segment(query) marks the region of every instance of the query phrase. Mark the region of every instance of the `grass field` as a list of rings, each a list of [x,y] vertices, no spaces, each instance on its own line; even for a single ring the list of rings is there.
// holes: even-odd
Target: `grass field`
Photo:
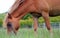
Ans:
[[[50,34],[47,30],[47,29],[38,28],[37,33],[35,34],[33,29],[31,28],[32,29],[27,28],[23,28],[19,29],[18,33],[16,34],[18,35],[14,35],[12,32],[10,35],[7,35],[6,30],[1,28],[0,29],[0,38],[50,38]],[[60,30],[58,29],[53,29],[53,38],[60,38]]]

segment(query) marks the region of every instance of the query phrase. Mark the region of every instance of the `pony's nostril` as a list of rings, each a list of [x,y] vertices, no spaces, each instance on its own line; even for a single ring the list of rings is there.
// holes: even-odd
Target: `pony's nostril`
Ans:
[[[18,30],[20,28],[18,27],[15,29]]]

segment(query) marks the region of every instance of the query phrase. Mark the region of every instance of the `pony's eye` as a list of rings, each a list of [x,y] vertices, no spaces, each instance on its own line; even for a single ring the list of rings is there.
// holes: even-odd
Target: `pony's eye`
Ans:
[[[11,22],[8,22],[7,24],[7,28],[11,28],[12,26]]]

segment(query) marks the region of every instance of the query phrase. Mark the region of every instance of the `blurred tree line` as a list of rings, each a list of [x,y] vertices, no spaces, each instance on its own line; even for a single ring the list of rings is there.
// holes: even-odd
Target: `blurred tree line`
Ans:
[[[26,27],[26,25],[31,26],[33,23],[32,15],[30,14],[25,15],[22,19],[21,21],[20,19],[20,24],[23,28],[24,24]],[[50,22],[60,22],[60,16],[55,16],[57,17],[50,17]],[[2,13],[4,14],[0,14],[0,27],[2,25],[4,17],[5,17],[6,13]],[[43,17],[41,17],[38,19],[39,23],[44,23],[44,21]]]

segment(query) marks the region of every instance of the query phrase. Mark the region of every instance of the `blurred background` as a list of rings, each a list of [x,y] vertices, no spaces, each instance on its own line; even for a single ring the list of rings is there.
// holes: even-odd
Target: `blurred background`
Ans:
[[[46,28],[45,23],[43,18],[41,16],[38,20],[38,25],[39,23],[38,28],[38,32],[37,30],[38,34],[37,32],[37,37],[35,36],[36,34],[34,34],[33,22],[32,15],[30,14],[25,15],[20,21],[20,28],[18,32],[17,36],[13,35],[13,34],[8,36],[6,31],[7,30],[2,28],[3,20],[7,12],[3,12],[5,13],[1,13],[0,16],[0,38],[46,38],[50,38],[50,35],[47,29]],[[50,17],[50,21],[53,32],[54,35],[53,38],[60,38],[60,16],[55,16],[57,17]],[[45,37],[43,37],[43,36],[44,36]]]

